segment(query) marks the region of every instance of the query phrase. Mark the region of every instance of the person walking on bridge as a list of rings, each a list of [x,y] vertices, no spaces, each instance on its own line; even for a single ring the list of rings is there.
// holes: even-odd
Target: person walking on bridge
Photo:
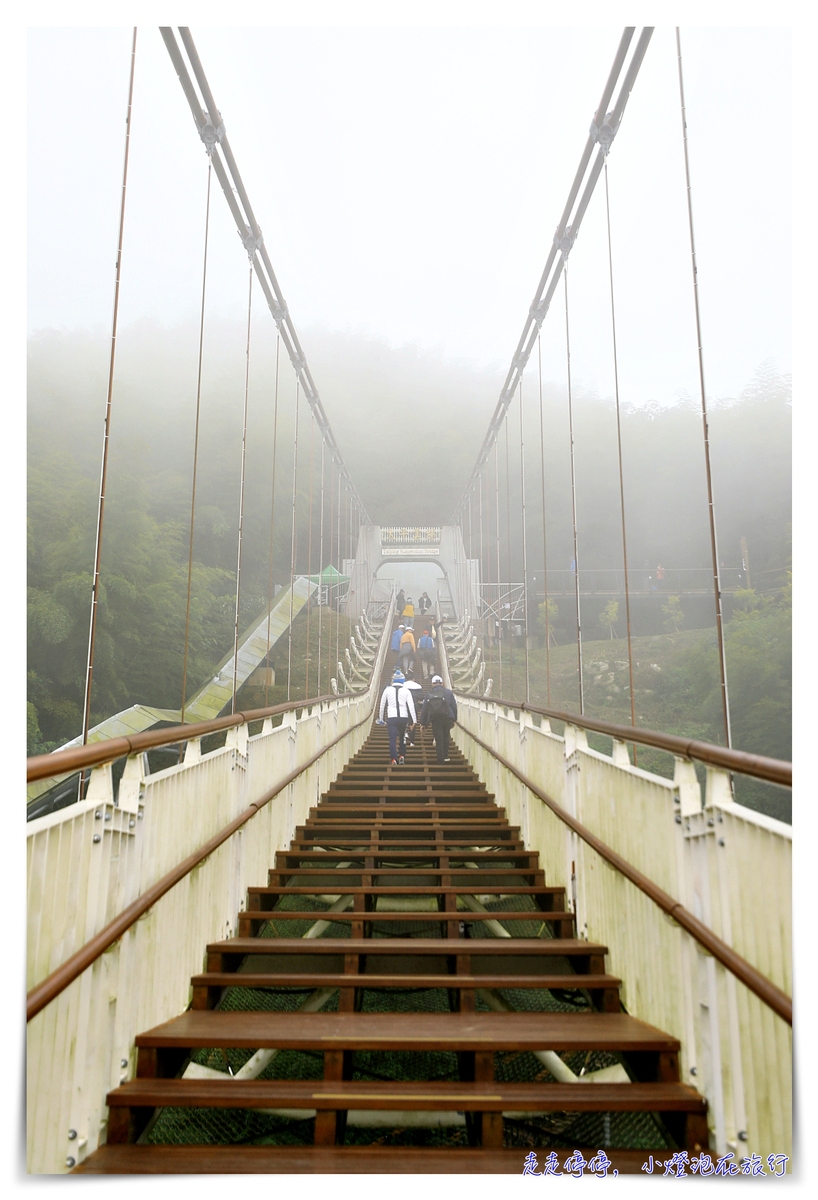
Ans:
[[[449,762],[449,732],[457,718],[457,704],[453,692],[443,686],[443,681],[440,675],[434,675],[432,679],[432,688],[423,703],[421,714],[421,723],[425,726],[431,724],[435,742],[437,761],[441,763]]]
[[[407,627],[401,636],[399,653],[401,670],[405,673],[413,668],[416,649],[414,634],[411,627]]]
[[[428,629],[424,629],[422,635],[417,644],[417,648],[420,656],[423,675],[424,680],[428,679],[434,672],[435,652],[435,644],[433,638],[431,637]]]
[[[422,693],[422,685],[414,679],[413,669],[408,669],[405,673],[405,687],[415,693],[420,690]],[[405,743],[407,748],[415,745],[414,738],[416,723],[408,726],[407,730]],[[422,697],[417,697],[416,694],[412,697],[416,702],[415,706],[417,712]]]
[[[424,591],[419,599],[419,607],[421,618],[425,617],[426,612],[431,608],[431,600],[427,592]]]
[[[392,683],[385,688],[381,698],[378,720],[383,724],[385,711],[389,737],[391,765],[405,764],[405,732],[408,721],[416,722],[417,717],[411,690],[406,688],[404,675],[397,670],[393,676]]]
[[[397,594],[396,599],[396,607],[395,612],[398,617],[402,617],[403,610],[405,603],[405,594],[402,588]]]
[[[397,663],[400,652],[400,643],[405,628],[403,624],[401,624],[393,631],[390,642],[390,650],[394,652],[396,656],[395,661],[397,670]]]
[[[407,597],[406,602],[404,605],[401,616],[407,628],[412,628],[414,619],[414,606],[411,597]]]

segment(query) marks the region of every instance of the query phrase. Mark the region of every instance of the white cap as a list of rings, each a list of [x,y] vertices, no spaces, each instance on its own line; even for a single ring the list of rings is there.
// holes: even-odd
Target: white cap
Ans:
[[[431,680],[432,684],[443,683],[441,675],[434,675]]]

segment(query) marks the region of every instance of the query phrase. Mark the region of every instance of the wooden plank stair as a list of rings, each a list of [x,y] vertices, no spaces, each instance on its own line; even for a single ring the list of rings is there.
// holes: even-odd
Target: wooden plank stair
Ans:
[[[707,1150],[706,1106],[700,1094],[679,1081],[677,1040],[622,1011],[618,979],[605,971],[606,946],[577,939],[563,889],[547,885],[537,858],[454,746],[448,763],[437,764],[429,731],[423,731],[402,766],[389,766],[385,729],[375,725],[365,745],[296,830],[290,849],[278,852],[266,883],[251,887],[234,937],[207,945],[206,970],[193,976],[190,1010],[137,1037],[137,1076],[109,1093],[108,1141],[76,1168],[74,1173],[520,1173],[531,1147],[544,1158],[554,1146],[596,1155],[599,1145],[577,1147],[536,1124],[550,1114],[653,1114],[654,1148],[605,1144],[612,1171],[638,1172],[650,1153],[661,1159],[677,1149]],[[167,1145],[151,1140],[164,1112],[212,1109],[288,1113],[314,1123],[313,1145]],[[196,1052],[265,1050],[311,1053],[323,1078],[182,1078]],[[357,1114],[373,1113],[427,1113],[459,1114],[458,1132],[447,1145],[348,1145]],[[615,1057],[631,1082],[559,1083],[545,1069],[523,1082],[502,1078],[506,1060],[540,1051]],[[374,1053],[388,1061],[426,1062],[409,1056],[449,1053],[458,1078],[365,1078]],[[333,989],[338,1011],[247,1010],[248,1004],[312,990]],[[484,1011],[497,990],[517,992],[547,1006],[533,1011]],[[413,998],[424,993],[447,997],[448,1011],[414,1011]],[[329,922],[319,937],[287,936],[297,922]],[[481,912],[464,907],[463,896],[515,907]],[[509,937],[480,936],[479,924],[499,920]],[[349,896],[347,911],[326,912],[326,903]],[[226,1003],[241,996],[239,1011]]]

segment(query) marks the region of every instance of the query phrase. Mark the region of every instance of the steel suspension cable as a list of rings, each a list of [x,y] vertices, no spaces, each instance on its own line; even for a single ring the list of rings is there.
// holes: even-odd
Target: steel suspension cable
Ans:
[[[87,744],[90,725],[90,716],[100,582],[103,529],[112,410],[112,401],[117,335],[123,242],[134,84],[137,30],[134,26],[132,42],[126,120],[123,172],[115,276],[111,342],[102,448],[94,560],[94,571],[91,595],[91,606],[83,704],[82,745]],[[83,793],[85,776],[80,774],[79,795]]]
[[[708,422],[698,288],[697,263],[695,245],[686,115],[683,79],[680,31],[676,26],[676,42],[687,200],[689,234],[691,257],[701,405],[709,522],[719,661],[721,695],[725,740],[727,747],[731,747],[731,727],[726,662],[715,511],[713,495]]]
[[[271,624],[273,593],[273,569],[277,459],[277,433],[279,388],[280,334],[277,333],[276,343],[273,428],[272,469],[270,522],[268,578],[268,610],[266,628],[266,641],[265,708],[268,704],[271,639]]]
[[[305,675],[305,700],[309,695],[308,684],[311,653],[310,633],[311,629],[311,598],[310,591],[312,584],[312,531],[313,509],[314,465],[314,435],[315,419],[314,414],[311,410],[310,429],[309,480],[308,536],[307,571],[306,634]]]
[[[248,284],[248,304],[244,395],[241,452],[238,536],[234,636],[233,679],[231,713],[235,713],[236,708],[240,614],[243,543],[247,433],[251,331],[253,279],[254,275],[251,255]]]
[[[501,572],[500,547],[499,479],[498,442],[496,439],[494,445],[495,503],[495,527],[497,594],[496,609],[497,617],[496,621],[498,656],[498,668],[500,680],[499,686],[501,696],[503,692],[503,669],[501,612],[500,603],[500,576]]]
[[[609,196],[608,165],[606,160],[604,171],[610,290],[613,357],[619,480],[626,617],[631,718],[631,724],[636,727],[635,700],[630,609],[624,486],[618,365],[613,269],[612,262],[612,247]],[[635,763],[637,750],[635,743],[633,749]]]
[[[318,657],[317,672],[318,682],[317,691],[319,695],[323,694],[321,680],[323,609],[322,601],[323,595],[323,557],[324,535],[324,486],[325,464],[325,441],[322,435],[321,443],[320,492],[319,545],[318,598],[318,620],[319,624],[318,637]]]
[[[521,515],[522,537],[523,571],[523,601],[525,648],[525,678],[526,702],[530,702],[530,670],[528,636],[528,586],[526,527],[525,476],[524,432],[523,390],[521,377],[519,384],[520,416],[520,461],[521,483]]]
[[[191,498],[191,505],[185,623],[181,700],[180,723],[184,724],[186,701],[192,579],[195,516],[197,482],[203,354],[203,337],[205,310],[211,189],[212,163],[208,161],[202,280],[197,370]]]
[[[575,596],[577,632],[577,653],[580,715],[584,714],[584,695],[579,578],[575,466],[572,390],[568,294],[568,272],[566,263],[563,270],[565,305],[567,384],[569,423],[570,458],[572,512]]]
[[[341,534],[341,517],[342,499],[341,488],[342,476],[339,468],[337,483],[337,516],[336,548],[338,559],[339,579],[342,573]],[[339,661],[340,647],[340,583],[339,581],[337,592],[335,655],[336,669]]]
[[[292,488],[291,560],[288,641],[288,656],[287,701],[291,699],[292,648],[295,570],[297,534],[296,519],[297,489],[298,445],[299,410],[299,399],[300,383],[296,377],[293,455]]]
[[[331,467],[330,471],[331,477],[331,488],[329,554],[329,561],[330,565],[335,565],[335,513],[336,509],[335,496],[335,457],[331,455]],[[330,611],[330,621],[328,639],[328,653],[331,657],[333,640],[332,633],[333,608],[332,603],[332,585],[328,583],[328,604]],[[328,667],[330,678],[332,677],[332,664]],[[337,581],[334,586],[337,598],[338,585]]]
[[[548,587],[545,484],[544,433],[542,377],[541,338],[538,333],[538,371],[541,477],[542,521],[543,567],[545,622],[546,646],[546,670],[547,704],[550,708],[551,702],[550,645],[550,621]]]
[[[487,654],[489,661],[486,670],[493,664],[493,654],[492,641],[489,631],[488,620],[486,616],[486,604],[485,597],[491,594],[486,590],[491,572],[487,568],[484,547],[484,509],[483,482],[484,470],[481,470],[479,477],[479,524],[480,576],[479,580],[480,592],[480,615],[483,623],[484,637],[484,661]]]
[[[512,617],[513,613],[511,598],[512,572],[511,526],[509,447],[508,416],[507,408],[504,419],[505,482],[506,486],[506,547],[507,579],[509,620],[508,625],[509,629],[510,695],[514,697],[514,638]]]

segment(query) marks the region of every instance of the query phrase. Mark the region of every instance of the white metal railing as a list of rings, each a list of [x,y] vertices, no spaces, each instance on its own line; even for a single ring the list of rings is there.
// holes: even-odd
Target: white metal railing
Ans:
[[[390,630],[385,624],[368,689],[357,696],[324,702],[287,714],[275,729],[269,719],[254,737],[245,725],[230,729],[224,747],[202,755],[200,739],[188,742],[184,762],[154,774],[146,774],[144,755],[130,757],[115,798],[111,764],[93,769],[85,801],[27,824],[28,874],[28,990],[43,980],[179,862],[198,849],[264,793],[318,753],[321,757],[157,902],[131,928],[28,1024],[27,1059],[28,1172],[37,1174],[66,1172],[104,1141],[107,1092],[134,1073],[134,1035],[180,1013],[190,1002],[190,976],[201,969],[206,943],[231,935],[248,886],[264,881],[276,850],[288,846],[295,828],[367,736],[368,724],[360,724],[374,707]]]
[[[681,903],[781,989],[791,994],[791,827],[732,802],[728,772],[708,766],[704,799],[691,761],[678,757],[673,781],[631,766],[625,744],[614,743],[612,757],[589,749],[584,731],[568,724],[562,737],[551,731],[547,719],[536,725],[531,714],[507,708],[496,702],[458,697],[459,722],[452,734],[478,774],[520,830],[526,845],[539,852],[548,883],[563,887],[576,916],[577,936],[608,945],[607,968],[623,979],[622,1000],[627,1012],[673,1034],[681,1041],[681,1079],[696,1086],[708,1099],[712,1149],[736,1156],[792,1153],[792,1030],[635,885],[615,870],[470,734],[491,745],[609,847]]]

